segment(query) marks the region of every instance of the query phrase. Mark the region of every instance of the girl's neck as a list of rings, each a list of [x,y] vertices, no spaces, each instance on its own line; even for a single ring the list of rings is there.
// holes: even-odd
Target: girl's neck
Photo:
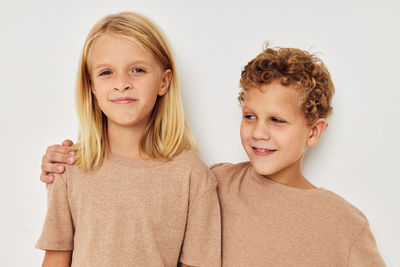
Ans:
[[[109,122],[108,125],[108,134],[109,148],[111,153],[117,156],[125,158],[130,159],[138,160],[143,159],[140,155],[139,144],[140,146],[140,140],[142,136],[146,126],[138,127],[126,127]]]

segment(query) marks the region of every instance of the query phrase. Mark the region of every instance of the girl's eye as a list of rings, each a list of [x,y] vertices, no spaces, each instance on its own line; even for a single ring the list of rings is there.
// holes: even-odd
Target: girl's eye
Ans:
[[[104,76],[112,74],[111,73],[111,71],[107,70],[102,72],[101,71],[100,76]]]
[[[133,69],[132,72],[136,73],[140,73],[145,72],[142,68],[137,67]]]
[[[278,123],[284,123],[287,122],[283,120],[275,117],[273,117],[272,116],[271,121]]]

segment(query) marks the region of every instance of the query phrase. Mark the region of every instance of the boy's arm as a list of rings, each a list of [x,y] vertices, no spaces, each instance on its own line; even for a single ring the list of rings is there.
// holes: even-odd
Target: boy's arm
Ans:
[[[368,220],[364,227],[352,246],[350,252],[349,256],[348,265],[350,267],[362,266],[367,267],[369,266],[374,267],[381,267],[386,266],[377,248],[375,240],[369,228]]]
[[[75,159],[74,157],[75,153],[69,147],[73,145],[72,141],[67,139],[60,145],[53,145],[48,147],[45,154],[42,158],[42,162],[41,169],[42,170],[40,178],[42,182],[48,183],[52,183],[54,179],[54,173],[63,173],[65,169],[64,170],[64,166],[57,164],[58,163],[73,164]]]
[[[71,265],[72,251],[59,251],[47,250],[43,261],[42,267],[68,267]]]

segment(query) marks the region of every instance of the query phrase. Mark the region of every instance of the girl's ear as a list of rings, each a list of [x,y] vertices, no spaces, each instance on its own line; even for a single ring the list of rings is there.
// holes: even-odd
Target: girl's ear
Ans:
[[[158,94],[160,96],[162,96],[166,94],[169,88],[172,76],[172,72],[171,69],[167,69],[163,72],[162,76],[161,85]]]
[[[327,127],[327,123],[325,119],[323,118],[318,118],[313,124],[311,128],[309,138],[308,136],[307,144],[308,146],[312,146],[316,145],[322,134]]]
[[[92,84],[91,82],[89,86],[90,86],[90,89],[94,96],[96,96],[96,91],[93,85]]]

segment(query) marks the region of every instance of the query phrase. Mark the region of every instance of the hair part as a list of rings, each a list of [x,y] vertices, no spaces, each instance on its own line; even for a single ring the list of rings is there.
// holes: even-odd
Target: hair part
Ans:
[[[242,71],[241,75],[240,84],[241,89],[238,99],[240,104],[243,105],[245,101],[246,90],[252,87],[259,87],[264,84],[269,84],[273,82],[278,82],[284,86],[294,86],[299,91],[301,98],[301,107],[307,121],[310,125],[319,118],[327,118],[332,112],[331,100],[335,90],[330,74],[323,62],[314,54],[295,48],[270,48],[267,42],[263,51],[246,65]]]
[[[107,130],[107,118],[101,110],[92,92],[90,74],[92,69],[90,58],[94,43],[100,37],[106,34],[110,34],[136,44],[152,53],[163,69],[170,69],[172,73],[170,85],[166,94],[162,96],[158,96],[149,121],[140,142],[139,147],[141,155],[147,159],[168,160],[185,150],[197,149],[196,142],[192,133],[185,119],[178,84],[176,68],[167,40],[161,30],[149,19],[142,15],[130,12],[125,12],[108,16],[97,22],[88,35],[84,45],[79,64],[76,88],[76,104],[80,127],[78,141],[74,146],[77,151],[77,164],[84,169],[91,169],[101,165],[105,156],[109,151],[109,144]]]

